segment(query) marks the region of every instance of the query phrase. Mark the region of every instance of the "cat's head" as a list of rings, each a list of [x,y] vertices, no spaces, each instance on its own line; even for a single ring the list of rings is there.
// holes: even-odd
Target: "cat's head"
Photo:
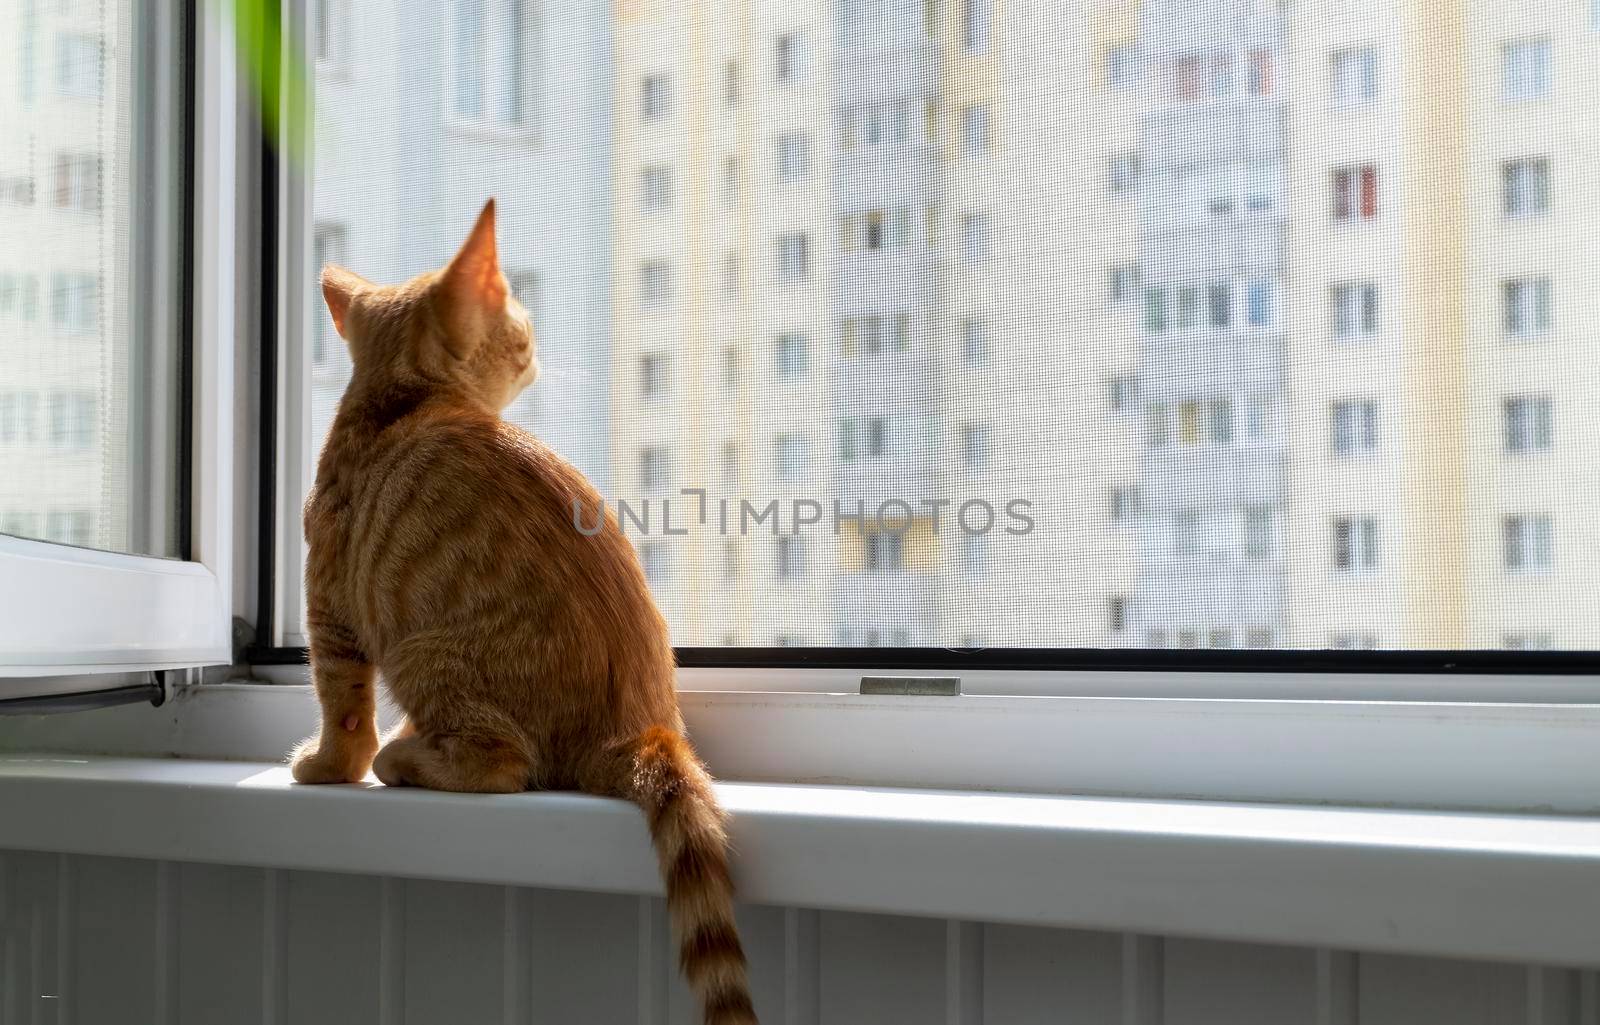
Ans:
[[[491,197],[458,254],[444,268],[393,286],[377,285],[344,268],[329,265],[322,270],[321,287],[335,327],[348,344],[354,366],[351,384],[401,381],[447,387],[492,410],[500,411],[538,376],[534,336],[528,314],[513,295],[499,265],[495,233],[495,203]]]

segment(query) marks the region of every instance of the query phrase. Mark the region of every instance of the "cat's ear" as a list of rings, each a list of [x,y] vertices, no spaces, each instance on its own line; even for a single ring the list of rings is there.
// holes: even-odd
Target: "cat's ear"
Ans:
[[[322,269],[321,285],[325,301],[336,329],[341,336],[345,336],[345,326],[350,308],[356,295],[371,285],[364,278],[343,268],[329,264]]]
[[[510,288],[500,268],[495,232],[496,214],[495,199],[489,198],[465,243],[440,276],[438,286],[442,309],[446,317],[446,346],[457,360],[466,358],[475,347],[485,327],[505,311]]]

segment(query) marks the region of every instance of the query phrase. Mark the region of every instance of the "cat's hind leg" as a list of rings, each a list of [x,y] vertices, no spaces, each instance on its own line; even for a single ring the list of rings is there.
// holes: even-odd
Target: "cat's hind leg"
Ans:
[[[443,733],[421,731],[390,741],[378,754],[373,765],[374,772],[383,783],[390,786],[415,786],[438,790],[475,793],[514,793],[530,789],[535,765],[524,744],[514,739],[484,734]]]

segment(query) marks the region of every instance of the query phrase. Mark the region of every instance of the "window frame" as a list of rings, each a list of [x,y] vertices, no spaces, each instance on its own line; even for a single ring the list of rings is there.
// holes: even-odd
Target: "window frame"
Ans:
[[[907,780],[919,780],[922,763],[938,753],[917,749],[919,733],[910,728],[928,714],[959,722],[991,695],[1050,697],[1092,705],[1100,698],[1132,698],[1116,710],[1130,736],[1171,716],[1226,717],[1244,734],[1261,738],[1279,723],[1354,722],[1377,731],[1391,729],[1390,714],[1370,702],[1414,702],[1468,725],[1488,701],[1600,702],[1600,655],[1573,651],[1443,650],[1215,649],[794,646],[795,636],[785,633],[777,643],[732,647],[678,647],[679,688],[694,719],[696,743],[711,753],[738,745],[758,716],[774,751],[770,778],[793,778],[792,766],[829,756],[828,724],[859,724],[866,714],[878,725],[863,727],[887,742],[881,749]],[[863,699],[857,694],[862,674],[881,671],[910,675],[959,675],[966,699]],[[281,629],[249,653],[252,672],[284,682],[303,683],[307,678],[304,642]],[[986,720],[984,762],[1002,783],[1027,756],[1006,741],[1024,727],[1032,711],[1018,708]],[[279,526],[260,535],[291,539],[261,563],[278,569],[261,578],[296,597],[298,524],[273,505],[260,513]],[[1152,764],[1127,770],[1180,779],[1196,745],[1179,742]],[[1339,774],[1355,763],[1337,756],[1315,781],[1296,784],[1330,799],[1339,795]],[[285,207],[285,237],[293,241],[295,212],[309,212],[309,181],[293,181]],[[987,785],[983,771],[961,772],[962,785]],[[724,703],[747,705],[749,715],[707,711]],[[1419,791],[1431,784],[1402,778],[1396,790]],[[285,282],[305,280],[304,266],[291,264]],[[1234,785],[1261,778],[1254,770],[1240,769]],[[285,322],[307,313],[303,295],[299,309],[289,304]],[[304,261],[310,248],[289,246],[288,256]],[[1402,719],[1420,718],[1409,704],[1396,714]],[[1135,394],[1128,411],[1149,409]],[[281,494],[292,503],[298,495],[295,483]],[[1455,743],[1456,731],[1445,728],[1442,743]],[[1064,775],[1055,786],[1080,786]],[[878,769],[865,767],[860,776],[870,778]],[[1270,718],[1257,713],[1269,704]]]
[[[181,298],[167,323],[156,328],[174,331],[179,349],[177,509],[181,557],[169,559],[103,551],[0,535],[0,572],[9,593],[27,600],[7,601],[0,626],[0,678],[32,678],[37,684],[8,679],[0,694],[44,683],[42,678],[152,671],[229,663],[232,659],[234,299],[238,207],[236,153],[239,91],[231,26],[212,5],[188,3],[179,8],[176,32],[152,18],[140,27],[152,67],[183,67],[184,73],[157,76],[155,103],[181,102],[181,123],[163,127],[176,136],[158,141],[153,174],[183,173],[178,201],[181,229],[175,239],[177,281],[162,282]]]

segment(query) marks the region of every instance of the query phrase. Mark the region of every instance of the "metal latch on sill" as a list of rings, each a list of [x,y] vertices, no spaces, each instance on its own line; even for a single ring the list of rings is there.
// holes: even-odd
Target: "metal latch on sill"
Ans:
[[[922,696],[961,696],[960,678],[953,677],[866,676],[860,679],[860,695]]]

